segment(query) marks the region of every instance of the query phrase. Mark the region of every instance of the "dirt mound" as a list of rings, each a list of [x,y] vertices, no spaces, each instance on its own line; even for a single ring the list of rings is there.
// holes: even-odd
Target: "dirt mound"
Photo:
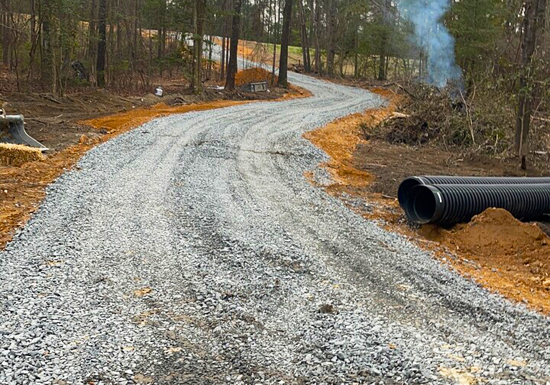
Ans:
[[[550,239],[535,223],[523,223],[516,219],[507,210],[491,208],[473,218],[469,223],[458,225],[449,232],[449,242],[463,251],[482,256],[497,257],[513,257],[529,255],[536,251],[534,257],[540,257],[542,263],[549,262],[550,248]]]
[[[266,81],[271,82],[272,76],[270,72],[264,69],[256,67],[257,68],[252,68],[239,71],[236,75],[235,80],[235,84],[239,87],[248,83]],[[275,75],[274,82],[277,82],[277,77]]]
[[[524,223],[517,220],[508,211],[501,209],[491,208],[473,218],[469,223],[457,225],[449,231],[433,226],[425,226],[418,232],[428,239],[438,242],[459,257],[453,264],[458,270],[474,278],[486,287],[494,289],[507,296],[518,301],[528,303],[535,308],[547,313],[550,312],[550,239],[535,223]]]

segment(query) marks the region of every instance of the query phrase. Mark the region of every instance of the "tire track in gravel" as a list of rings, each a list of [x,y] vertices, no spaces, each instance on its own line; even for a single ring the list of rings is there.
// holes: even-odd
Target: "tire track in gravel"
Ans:
[[[100,382],[107,384],[157,383],[161,384],[316,383],[452,383],[460,380],[504,384],[544,383],[550,380],[550,320],[491,294],[447,269],[401,236],[386,231],[348,210],[342,203],[309,184],[302,173],[314,169],[319,180],[328,178],[317,166],[326,157],[302,138],[301,134],[343,116],[383,103],[369,92],[292,74],[290,81],[313,92],[313,98],[251,104],[157,119],[91,150],[79,163],[79,168],[65,174],[49,188],[47,199],[32,219],[0,256],[0,383],[33,384]]]

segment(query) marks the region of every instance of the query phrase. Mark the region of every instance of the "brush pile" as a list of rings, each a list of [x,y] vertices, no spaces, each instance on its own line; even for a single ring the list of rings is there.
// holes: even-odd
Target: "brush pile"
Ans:
[[[469,96],[457,91],[452,93],[424,84],[410,84],[405,87],[399,86],[395,91],[404,94],[401,104],[398,108],[399,112],[384,121],[373,131],[368,135],[395,144],[404,144],[414,146],[430,145],[447,149],[452,148],[458,148],[465,152],[482,152],[494,154],[502,154],[509,151],[513,142],[514,116],[514,109],[511,103],[474,92]]]

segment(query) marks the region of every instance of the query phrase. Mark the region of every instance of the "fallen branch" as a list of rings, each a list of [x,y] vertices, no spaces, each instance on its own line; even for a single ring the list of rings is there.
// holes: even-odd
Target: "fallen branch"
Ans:
[[[384,87],[389,87],[393,85],[397,86],[400,89],[406,93],[414,99],[417,99],[416,95],[413,94],[403,86],[400,84],[396,82],[390,82],[392,83],[388,83],[381,86]]]
[[[532,119],[535,120],[535,119],[538,120],[545,122],[549,122],[550,124],[550,119],[536,116],[533,116]]]
[[[42,98],[53,102],[60,105],[62,104],[61,102],[51,96],[47,95],[41,95]]]
[[[408,114],[406,114],[398,112],[394,112],[386,119],[388,120],[395,119],[399,119],[408,118],[411,116]]]
[[[56,120],[63,116],[63,114],[61,114],[57,116],[52,118],[46,118],[46,120],[44,120],[37,118],[25,118],[26,121],[35,121],[44,124],[48,125],[49,124],[61,124],[65,122],[65,120]]]
[[[473,145],[474,144],[476,144],[473,128],[473,123],[472,118],[470,113],[470,109],[467,102],[466,101],[462,92],[463,91],[459,91],[466,110],[467,116],[468,117],[469,129],[471,136]]]

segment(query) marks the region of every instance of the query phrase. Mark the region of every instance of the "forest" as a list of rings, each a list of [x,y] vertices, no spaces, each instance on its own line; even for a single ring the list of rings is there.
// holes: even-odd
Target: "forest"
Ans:
[[[547,12],[545,0],[516,0],[434,1],[404,0],[27,0],[1,0],[1,52],[3,66],[15,79],[10,90],[20,92],[47,92],[58,95],[91,87],[103,87],[120,92],[136,92],[150,89],[157,78],[178,76],[184,78],[193,92],[200,93],[204,81],[213,77],[212,66],[217,68],[216,76],[232,90],[237,69],[237,48],[239,40],[252,41],[273,54],[273,69],[281,66],[280,83],[285,84],[289,50],[300,58],[293,66],[301,72],[339,79],[353,79],[380,85],[397,85],[416,99],[431,101],[445,93],[461,103],[448,103],[439,113],[436,131],[426,134],[445,145],[471,146],[480,151],[497,154],[514,151],[521,157],[523,166],[532,146],[529,131],[548,124],[548,65],[550,40],[545,25]],[[221,49],[221,63],[216,64],[211,53],[215,44]],[[434,112],[430,106],[418,105],[422,113]]]

